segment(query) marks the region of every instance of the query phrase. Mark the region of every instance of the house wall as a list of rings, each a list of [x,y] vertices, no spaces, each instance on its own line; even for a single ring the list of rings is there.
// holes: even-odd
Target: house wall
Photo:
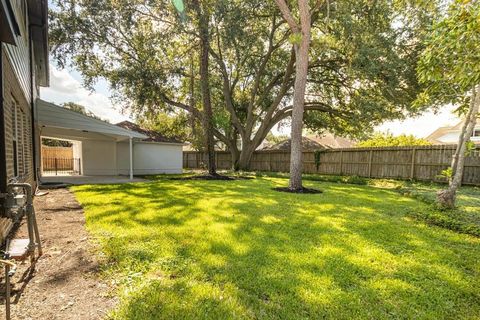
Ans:
[[[451,143],[455,144],[458,143],[459,135],[460,135],[460,131],[456,131],[454,132],[450,132],[444,135],[437,139],[439,141],[443,143],[451,144]],[[473,137],[472,136],[471,141],[480,143],[480,137]],[[480,126],[478,124],[475,128],[475,130],[480,130]]]
[[[134,150],[133,154],[134,174],[141,175],[169,173],[182,173],[182,145],[139,142],[134,142],[133,149]],[[117,146],[117,158],[118,174],[129,175],[129,142],[119,142]]]
[[[116,164],[116,141],[86,140],[82,140],[82,175],[117,175]]]
[[[7,181],[12,178],[16,177],[19,181],[34,184],[34,177],[33,160],[34,162],[32,135],[32,122],[30,105],[20,84],[13,67],[11,61],[7,56],[6,52],[2,50],[3,88],[4,86],[3,95],[4,99],[3,103],[5,131],[3,136],[5,140],[5,152]],[[13,142],[15,122],[17,126],[17,173],[15,176],[14,159],[14,140]],[[15,107],[17,111],[16,123],[15,120]]]
[[[27,9],[27,1],[23,0],[10,0],[14,14],[20,30],[21,35],[16,37],[16,45],[5,45],[5,50],[11,62],[11,65],[16,75],[17,83],[21,89],[25,97],[30,101],[32,93],[30,87],[30,69],[29,48],[28,19],[28,15],[25,14]]]

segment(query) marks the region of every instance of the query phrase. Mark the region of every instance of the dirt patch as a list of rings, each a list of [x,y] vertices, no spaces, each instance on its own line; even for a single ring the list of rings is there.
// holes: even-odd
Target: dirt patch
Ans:
[[[288,187],[275,187],[277,188],[273,188],[273,190],[281,192],[293,193],[304,194],[319,194],[324,192],[322,191],[317,189],[307,188],[304,187],[304,188],[296,190],[289,189]]]
[[[35,199],[35,206],[44,254],[37,262],[34,274],[29,274],[29,262],[19,265],[17,272],[13,278],[12,319],[74,319],[79,320],[104,318],[108,311],[113,308],[116,302],[112,295],[112,289],[98,277],[99,264],[92,252],[93,246],[85,229],[85,221],[83,211],[71,192],[66,189],[50,190],[49,194]],[[17,233],[17,238],[25,238],[27,233],[25,222]],[[4,314],[4,305],[2,305],[0,314]],[[4,298],[2,289],[2,304],[4,304]]]
[[[181,177],[176,177],[169,179],[172,180],[221,180],[225,181],[244,180],[249,180],[254,179],[253,177],[243,176],[237,176],[239,177],[234,176],[214,175],[195,175],[197,176]]]

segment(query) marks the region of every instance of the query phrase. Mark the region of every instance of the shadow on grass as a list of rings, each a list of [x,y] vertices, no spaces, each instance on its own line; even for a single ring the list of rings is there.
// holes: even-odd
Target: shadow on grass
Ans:
[[[425,205],[414,200],[400,197],[394,192],[359,186],[306,182],[308,187],[320,187],[326,193],[314,195],[282,194],[270,189],[285,182],[277,179],[256,179],[249,181],[160,181],[145,184],[74,187],[75,192],[86,211],[88,228],[99,236],[108,259],[111,277],[124,277],[123,285],[129,289],[114,317],[121,319],[147,319],[170,318],[205,319],[254,318],[282,319],[298,318],[471,318],[480,313],[478,256],[480,240],[408,220],[407,216],[413,211],[426,209]],[[142,274],[132,280],[132,274]]]

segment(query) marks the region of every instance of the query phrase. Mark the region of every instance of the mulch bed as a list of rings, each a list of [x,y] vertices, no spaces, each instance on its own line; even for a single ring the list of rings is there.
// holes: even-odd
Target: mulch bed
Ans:
[[[287,187],[275,187],[277,188],[273,188],[273,190],[281,192],[293,193],[302,194],[319,194],[324,192],[322,191],[317,189],[307,188],[304,187],[304,188],[298,190],[294,190],[290,189]]]
[[[36,197],[34,202],[44,253],[38,260],[34,272],[29,274],[30,262],[19,265],[16,273],[12,278],[13,285],[12,300],[12,319],[73,319],[83,320],[90,319],[103,319],[116,304],[116,299],[112,296],[113,288],[99,278],[99,264],[93,251],[93,245],[85,228],[85,221],[83,210],[74,197],[67,189],[50,190],[47,195]],[[27,234],[24,221],[17,232],[16,238],[25,238]],[[0,292],[1,309],[4,309],[4,290]],[[2,284],[4,280],[2,274],[0,274]],[[4,310],[0,310],[0,315],[4,314]],[[27,276],[22,280],[22,274]]]

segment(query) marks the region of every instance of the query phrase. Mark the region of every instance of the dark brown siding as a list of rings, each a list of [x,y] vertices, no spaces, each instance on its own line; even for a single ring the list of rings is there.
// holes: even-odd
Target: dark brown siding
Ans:
[[[2,59],[3,63],[4,97],[3,107],[4,111],[5,135],[5,147],[6,151],[5,155],[7,168],[7,179],[16,178],[22,182],[34,183],[32,140],[32,123],[30,105],[27,100],[11,65],[10,61],[5,54]],[[15,125],[14,114],[15,107],[17,110],[17,117],[16,121],[17,129],[17,156],[18,166],[17,175],[15,175],[14,164],[14,146],[13,141]]]

